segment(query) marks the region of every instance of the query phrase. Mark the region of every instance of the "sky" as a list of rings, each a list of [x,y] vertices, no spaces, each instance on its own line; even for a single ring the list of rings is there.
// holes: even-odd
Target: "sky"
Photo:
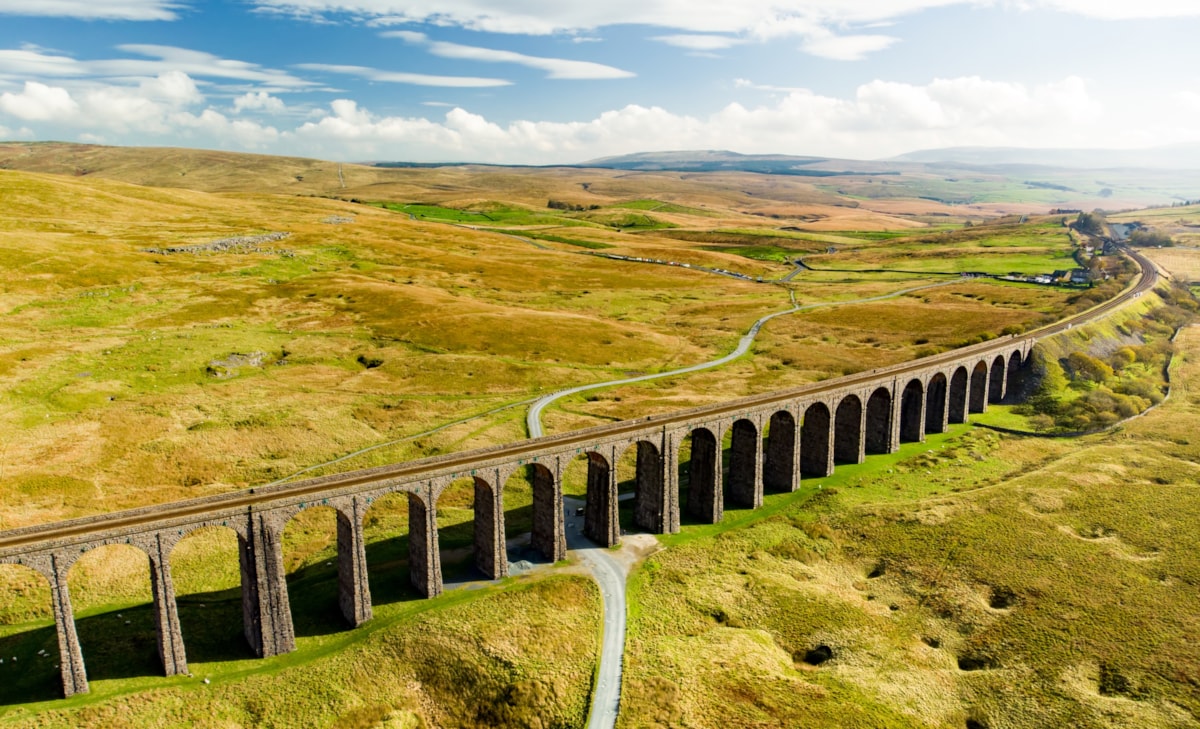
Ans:
[[[0,139],[154,146],[182,146],[316,157],[330,160],[559,164],[644,151],[699,149],[877,159],[922,149],[959,146],[1139,148],[1200,140],[1200,0],[468,0],[0,0]]]

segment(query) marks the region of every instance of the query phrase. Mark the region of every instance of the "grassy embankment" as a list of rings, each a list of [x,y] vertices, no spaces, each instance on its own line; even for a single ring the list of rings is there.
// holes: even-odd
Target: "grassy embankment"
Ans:
[[[1200,544],[1192,525],[1199,516],[1200,398],[1193,386],[1200,376],[1200,331],[1184,329],[1171,399],[1163,407],[1116,431],[1069,442],[1016,437],[963,427],[856,466],[839,466],[834,477],[807,482],[799,494],[770,496],[762,512],[730,512],[722,525],[687,527],[634,576],[621,726],[728,725],[898,727],[1092,727],[1193,726],[1200,707],[1200,653],[1194,639]]]
[[[563,576],[476,591],[458,590],[433,601],[412,600],[384,590],[371,623],[349,632],[333,623],[328,574],[321,581],[301,579],[290,586],[293,608],[298,614],[298,651],[263,661],[249,658],[240,635],[240,602],[227,591],[181,599],[180,609],[193,677],[158,677],[149,605],[114,604],[78,611],[80,634],[91,680],[92,693],[57,701],[57,648],[52,625],[5,625],[0,641],[7,662],[0,666],[0,725],[18,727],[242,726],[273,727],[312,726],[405,728],[451,726],[544,727],[581,725],[586,715],[598,645],[594,632],[602,611],[597,589],[587,578]],[[55,657],[39,657],[42,648]],[[130,600],[126,589],[119,600]]]

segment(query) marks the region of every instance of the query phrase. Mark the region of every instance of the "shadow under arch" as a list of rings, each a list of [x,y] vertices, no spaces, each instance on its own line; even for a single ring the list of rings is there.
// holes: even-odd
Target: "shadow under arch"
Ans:
[[[681,476],[680,481],[681,503],[688,522],[702,524],[717,524],[723,516],[723,501],[721,488],[722,454],[717,437],[709,428],[699,427],[694,429],[684,438],[680,448],[680,462]],[[686,452],[687,458],[685,467],[683,458]]]
[[[0,637],[0,657],[4,662],[0,667],[0,706],[55,700],[62,698],[62,680],[58,665],[60,659],[58,641],[53,618],[49,580],[41,573],[27,566],[12,564],[0,564],[0,584],[6,585],[9,593],[0,604],[0,621],[6,624],[23,623],[29,624],[26,629]],[[50,655],[44,658],[39,651]],[[14,600],[12,593],[19,591]]]
[[[927,417],[925,409],[925,389],[919,379],[913,379],[908,382],[901,393],[900,401],[899,442],[921,442],[924,438]]]
[[[892,435],[892,414],[893,400],[891,391],[885,387],[878,387],[869,397],[866,405],[864,443],[865,454],[884,454],[891,451]]]
[[[556,561],[566,558],[565,520],[562,508],[563,498],[562,485],[558,483],[556,473],[543,463],[534,462],[525,464],[507,478],[502,490],[505,512],[506,531],[510,538],[528,533],[529,539],[525,549],[514,544],[510,549],[510,554],[527,561]]]
[[[762,445],[756,424],[750,420],[743,418],[735,421],[730,428],[726,437],[729,442],[728,470],[723,475],[724,491],[723,506],[727,508],[756,508],[762,504],[763,494],[758,470],[761,462]]]
[[[413,527],[414,518],[419,516],[419,506],[415,510],[413,501],[420,498],[405,490],[398,490],[370,499],[363,516],[363,527],[369,591],[373,605],[381,605],[420,599],[425,597],[415,583],[419,576],[414,569],[414,556],[413,544],[420,536]],[[435,551],[429,558],[435,561],[439,556]]]
[[[76,621],[76,629],[89,681],[163,675],[162,665],[158,650],[157,625],[151,590],[150,556],[142,548],[128,544],[110,544],[94,548],[79,556],[67,571],[67,580]],[[119,609],[104,609],[122,600],[134,603]]]
[[[989,370],[986,361],[978,361],[971,371],[970,382],[969,413],[982,413],[986,411],[988,400],[988,390]]]
[[[825,478],[833,473],[832,435],[832,417],[829,407],[823,402],[812,403],[805,411],[801,428],[801,453],[802,475],[809,477]]]
[[[351,627],[343,614],[339,599],[338,511],[331,506],[313,505],[298,512],[288,520],[283,529],[281,538],[283,559],[294,635],[308,637],[335,634]]]
[[[937,434],[945,432],[948,418],[948,381],[946,376],[940,372],[935,374],[930,378],[926,394],[925,407],[925,434]]]
[[[864,413],[862,401],[855,395],[851,394],[844,396],[836,408],[834,428],[834,461],[840,464],[856,464],[862,462],[864,450],[863,429],[862,425]]]
[[[998,403],[1004,399],[1006,392],[1007,379],[1006,374],[1006,361],[1003,355],[1001,354],[995,357],[992,363],[988,380],[989,386],[988,399],[990,403]]]
[[[947,421],[951,424],[961,424],[967,422],[968,412],[968,386],[969,376],[966,367],[960,366],[954,370],[950,379],[948,391]]]
[[[1021,377],[1025,370],[1025,365],[1028,363],[1023,359],[1020,351],[1014,351],[1009,357],[1006,370],[1006,397],[1010,398],[1015,397],[1021,383]]]
[[[620,523],[622,530],[654,534],[670,534],[678,531],[678,518],[679,488],[678,479],[668,474],[660,443],[649,440],[640,440],[627,447],[617,458],[617,487],[619,503]]]
[[[766,427],[763,463],[763,483],[764,491],[775,493],[787,493],[796,489],[799,475],[796,455],[797,435],[797,424],[793,414],[785,409],[772,414]]]
[[[240,563],[240,537],[232,527],[207,525],[188,531],[172,548],[168,556],[174,583],[181,631],[190,664],[251,659],[256,657],[245,636]]]
[[[498,579],[508,574],[504,528],[505,524],[502,499],[497,486],[483,476],[473,474],[455,479],[440,492],[437,498],[436,514],[441,565],[445,582],[451,584],[481,579]]]

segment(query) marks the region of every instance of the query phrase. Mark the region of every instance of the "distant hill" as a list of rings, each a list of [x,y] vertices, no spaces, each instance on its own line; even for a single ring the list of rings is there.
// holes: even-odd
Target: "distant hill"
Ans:
[[[1007,166],[1037,166],[1080,169],[1147,168],[1200,170],[1200,144],[1184,144],[1136,150],[1072,149],[1050,149],[995,147],[956,147],[914,151],[884,161],[893,162],[964,166],[969,168]]]
[[[602,158],[580,163],[579,167],[644,171],[717,172],[747,172],[808,177],[828,177],[850,175],[890,175],[899,174],[894,165],[881,165],[876,163],[806,156],[772,155],[747,155],[728,151],[703,150],[689,151],[650,152]]]
[[[347,165],[340,177],[338,163],[311,159],[184,148],[126,147],[54,142],[0,142],[0,168],[83,177],[90,176],[155,187],[195,189],[209,192],[266,191],[296,194],[336,194],[342,189],[345,176],[351,174],[351,165]],[[381,175],[370,168],[358,167],[353,171],[356,180],[369,175],[368,181],[375,182]]]

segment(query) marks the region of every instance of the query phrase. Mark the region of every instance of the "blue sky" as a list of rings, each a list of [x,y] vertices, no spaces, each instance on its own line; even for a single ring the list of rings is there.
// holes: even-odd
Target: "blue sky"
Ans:
[[[1185,0],[610,0],[586,3],[568,0],[106,0],[0,0],[0,138],[205,147],[351,160],[473,161],[544,164],[578,162],[601,156],[664,149],[705,149],[878,158],[924,148],[961,145],[1132,148],[1200,140],[1200,2]]]

